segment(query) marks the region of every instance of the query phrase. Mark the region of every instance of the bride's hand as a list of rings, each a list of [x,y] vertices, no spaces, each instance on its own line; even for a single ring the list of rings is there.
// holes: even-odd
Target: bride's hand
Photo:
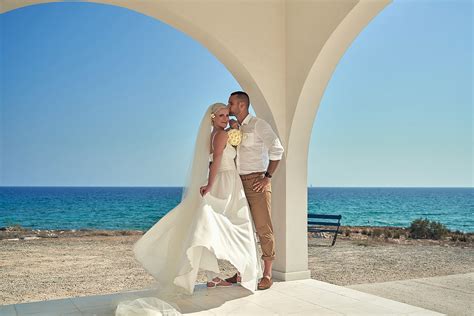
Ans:
[[[211,189],[211,186],[209,185],[204,185],[206,186],[202,186],[200,189],[200,193],[202,197],[203,196],[208,193]]]

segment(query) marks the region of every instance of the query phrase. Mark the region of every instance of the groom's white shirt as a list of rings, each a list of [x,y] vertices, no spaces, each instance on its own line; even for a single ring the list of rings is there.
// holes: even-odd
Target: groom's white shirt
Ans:
[[[269,160],[281,160],[284,150],[279,139],[269,124],[264,120],[248,114],[246,118],[242,121],[240,129],[244,135],[241,143],[237,149],[237,154],[236,163],[237,169],[240,175],[250,174],[254,172],[266,172]]]

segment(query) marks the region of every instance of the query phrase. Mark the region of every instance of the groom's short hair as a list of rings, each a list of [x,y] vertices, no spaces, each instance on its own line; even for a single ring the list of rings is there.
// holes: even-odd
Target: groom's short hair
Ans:
[[[247,107],[248,108],[250,104],[250,100],[249,96],[246,92],[242,91],[236,91],[232,93],[231,92],[231,97],[232,96],[236,95],[239,100],[244,101]]]

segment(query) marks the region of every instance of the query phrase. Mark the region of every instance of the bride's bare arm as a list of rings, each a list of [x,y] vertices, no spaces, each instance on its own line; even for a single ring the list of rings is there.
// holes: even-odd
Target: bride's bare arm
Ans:
[[[201,195],[205,195],[206,193],[210,191],[214,183],[217,172],[221,163],[223,152],[227,143],[228,138],[228,134],[224,131],[219,131],[215,136],[213,142],[213,161],[210,167],[209,175],[208,180],[208,185],[201,187]]]

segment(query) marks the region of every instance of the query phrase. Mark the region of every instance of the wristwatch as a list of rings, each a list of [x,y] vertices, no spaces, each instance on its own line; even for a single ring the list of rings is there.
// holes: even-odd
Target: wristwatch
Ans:
[[[270,178],[272,178],[272,176],[268,171],[266,172],[265,173],[265,177]]]

